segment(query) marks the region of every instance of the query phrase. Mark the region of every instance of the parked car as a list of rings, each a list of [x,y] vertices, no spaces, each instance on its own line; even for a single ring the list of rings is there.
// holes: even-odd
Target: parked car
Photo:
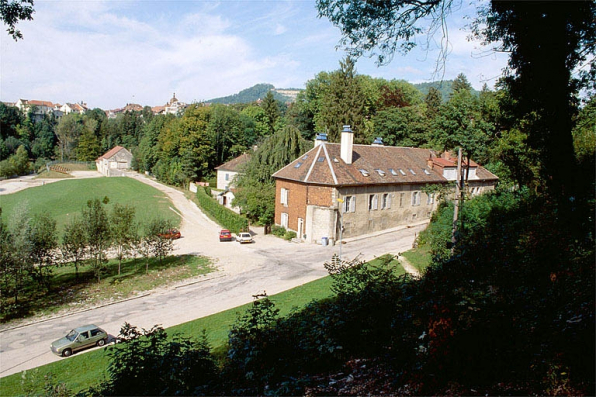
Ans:
[[[250,233],[244,232],[243,233],[239,233],[236,238],[236,242],[237,241],[242,244],[243,243],[252,243],[253,241],[253,239]]]
[[[219,238],[220,242],[227,241],[232,241],[233,239],[232,235],[230,231],[226,229],[222,229],[219,234]]]
[[[108,334],[103,329],[93,324],[92,324],[72,329],[66,336],[55,341],[51,345],[52,352],[63,357],[67,357],[76,351],[84,349],[93,346],[102,346],[106,344],[108,340]]]
[[[181,232],[176,229],[170,229],[163,233],[158,234],[161,238],[170,239],[179,239],[181,236]]]

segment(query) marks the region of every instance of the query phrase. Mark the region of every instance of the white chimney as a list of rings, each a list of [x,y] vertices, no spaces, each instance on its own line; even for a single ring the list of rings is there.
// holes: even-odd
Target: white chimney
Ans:
[[[352,164],[353,154],[353,133],[349,125],[344,125],[341,134],[341,159],[347,164]]]

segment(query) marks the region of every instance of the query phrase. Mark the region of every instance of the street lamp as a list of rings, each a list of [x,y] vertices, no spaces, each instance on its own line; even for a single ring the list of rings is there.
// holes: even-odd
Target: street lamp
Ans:
[[[340,229],[339,248],[339,258],[341,264],[342,250],[342,243],[343,223],[343,206],[344,200],[340,198],[336,199],[340,204],[339,212],[340,214]]]

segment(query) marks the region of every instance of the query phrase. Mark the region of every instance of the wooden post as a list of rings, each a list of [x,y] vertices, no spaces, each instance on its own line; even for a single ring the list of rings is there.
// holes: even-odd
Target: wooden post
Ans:
[[[457,168],[456,185],[454,205],[454,213],[452,225],[452,236],[451,241],[452,245],[451,250],[451,254],[453,254],[455,249],[456,240],[457,226],[459,214],[459,204],[461,188],[460,183],[461,185],[461,173],[462,151],[460,147],[458,150],[458,159]]]

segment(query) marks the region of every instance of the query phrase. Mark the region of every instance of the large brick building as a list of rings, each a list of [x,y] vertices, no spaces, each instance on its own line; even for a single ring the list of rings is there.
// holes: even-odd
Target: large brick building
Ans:
[[[386,147],[378,139],[371,145],[353,145],[353,132],[345,125],[340,144],[328,143],[324,134],[319,134],[314,148],[273,175],[276,182],[275,223],[297,233],[298,237],[307,242],[320,242],[322,238],[338,239],[340,229],[343,225],[342,238],[352,237],[411,223],[430,218],[437,205],[436,194],[429,191],[428,186],[438,185],[450,188],[455,186],[457,161],[446,154],[439,158],[432,150],[403,147]],[[494,189],[499,178],[470,160],[468,180],[469,193],[473,195]]]

